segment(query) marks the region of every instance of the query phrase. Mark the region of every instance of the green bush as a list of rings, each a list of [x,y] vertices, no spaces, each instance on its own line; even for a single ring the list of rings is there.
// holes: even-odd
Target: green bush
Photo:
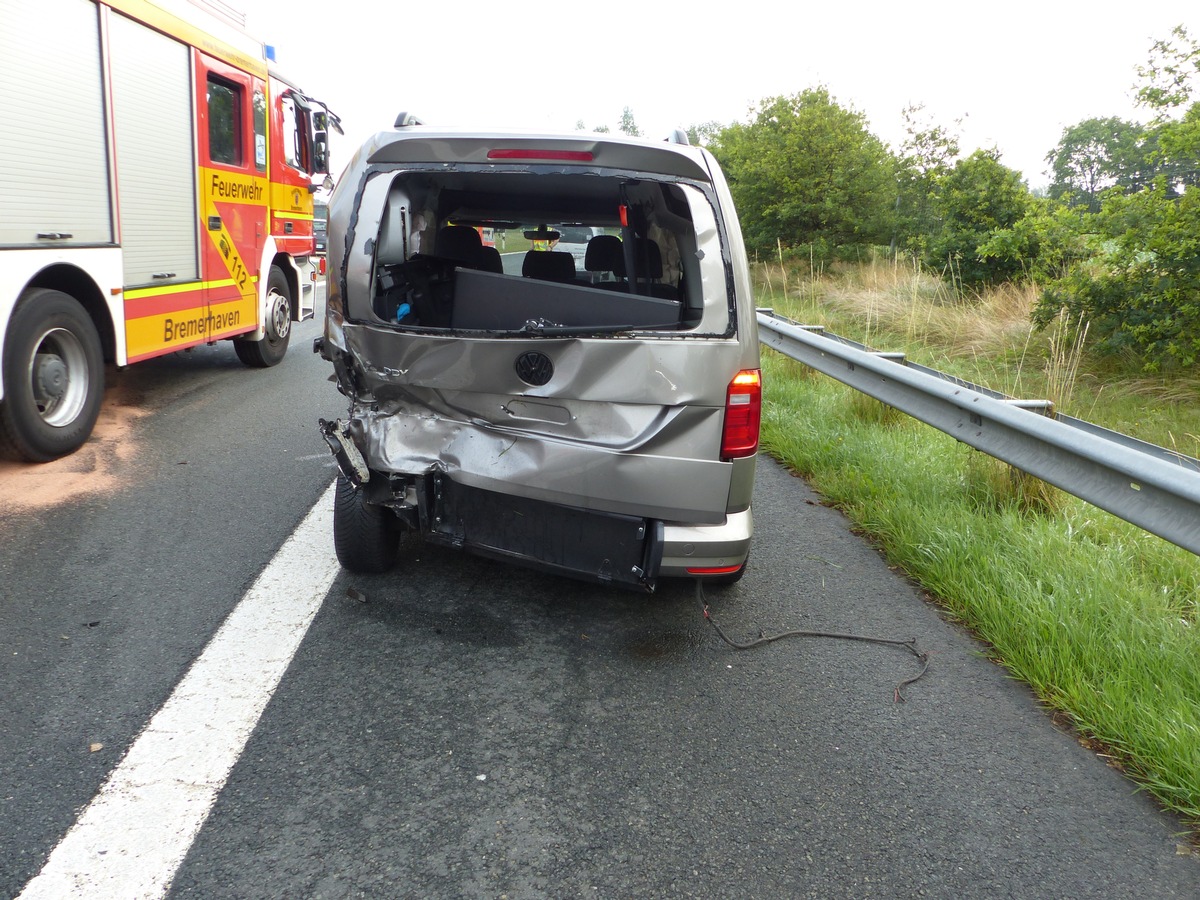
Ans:
[[[1032,198],[1017,172],[1002,165],[997,151],[979,151],[958,162],[943,181],[940,196],[941,230],[929,240],[926,264],[934,270],[949,270],[962,286],[973,288],[1019,278],[1022,274],[1021,262],[1013,259],[981,255],[981,249],[997,230],[1010,228],[1026,215]]]
[[[1067,198],[1057,199],[1031,198],[1028,212],[1010,227],[995,230],[977,250],[981,258],[1002,261],[1007,269],[1019,272],[1021,278],[1044,284],[1064,277],[1077,265],[1093,258],[1100,243],[1094,233],[1094,217],[1071,205]]]
[[[1200,356],[1200,188],[1190,188],[1179,198],[1163,177],[1152,188],[1129,196],[1108,195],[1094,221],[1104,239],[1100,255],[1075,267],[1048,285],[1034,313],[1035,323],[1045,325],[1064,309],[1077,319],[1087,320],[1099,350],[1131,351],[1143,357],[1148,372],[1195,366]]]

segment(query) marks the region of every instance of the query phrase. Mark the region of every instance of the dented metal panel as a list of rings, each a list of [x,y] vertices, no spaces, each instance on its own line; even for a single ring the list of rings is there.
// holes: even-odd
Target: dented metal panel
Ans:
[[[371,466],[386,471],[418,473],[436,468],[477,487],[514,491],[553,502],[681,521],[719,522],[725,513],[733,467],[716,459],[729,366],[736,366],[742,350],[736,341],[707,341],[704,354],[684,342],[604,340],[488,340],[399,334],[375,327],[347,325],[344,330],[348,351],[363,364],[364,401],[355,410],[353,431]],[[553,360],[555,377],[540,389],[521,384],[514,361],[531,347]]]
[[[607,402],[680,406],[699,402],[721,407],[730,375],[726,367],[741,363],[744,351],[737,340],[712,338],[691,340],[620,338],[489,338],[404,332],[373,325],[347,324],[342,328],[346,347],[362,367],[365,383],[375,399],[388,399],[390,388],[420,387],[435,390],[469,390],[526,396],[556,397]],[[554,363],[553,379],[539,388],[523,383],[515,368],[515,360],[528,349],[546,354]]]

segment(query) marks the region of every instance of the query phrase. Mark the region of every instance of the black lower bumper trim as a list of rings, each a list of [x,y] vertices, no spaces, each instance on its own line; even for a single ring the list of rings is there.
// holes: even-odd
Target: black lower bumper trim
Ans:
[[[441,474],[428,476],[422,494],[422,528],[431,540],[483,555],[578,578],[652,592],[663,556],[664,532],[662,521],[575,508],[464,486]]]

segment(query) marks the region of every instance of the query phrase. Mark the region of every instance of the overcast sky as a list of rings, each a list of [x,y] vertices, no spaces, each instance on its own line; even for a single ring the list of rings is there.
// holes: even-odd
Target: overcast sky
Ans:
[[[968,0],[791,4],[753,0],[717,4],[619,0],[585,4],[353,0],[281,3],[276,0],[228,0],[247,14],[247,31],[275,48],[279,69],[342,116],[347,138],[334,146],[336,171],[370,133],[391,128],[397,113],[406,109],[432,124],[574,130],[577,122],[615,127],[627,105],[644,135],[656,138],[698,123],[747,121],[760,100],[824,85],[839,103],[865,114],[871,131],[895,148],[904,138],[902,109],[921,103],[933,121],[951,127],[958,119],[964,152],[996,145],[1005,164],[1020,171],[1032,187],[1046,184],[1044,159],[1067,126],[1097,115],[1146,120],[1131,98],[1137,66],[1147,61],[1151,44],[1180,23],[1200,38],[1200,0],[1153,0],[1117,5],[1057,0],[972,3]],[[312,15],[281,16],[312,6]]]

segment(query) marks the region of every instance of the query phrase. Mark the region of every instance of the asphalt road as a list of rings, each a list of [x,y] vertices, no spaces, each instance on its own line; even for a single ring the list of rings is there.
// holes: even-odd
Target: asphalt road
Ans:
[[[689,584],[665,584],[654,597],[613,591],[409,542],[398,570],[376,578],[338,575],[174,880],[171,897],[1193,897],[1200,894],[1200,860],[1185,854],[1180,824],[1052,721],[1023,686],[1013,681],[797,479],[763,458],[756,496],[757,537],[751,569],[740,585],[710,594],[712,616],[739,639],[794,627],[913,639],[933,654],[930,670],[895,703],[894,688],[921,665],[900,647],[826,639],[788,639],[749,651],[734,651],[705,623]],[[0,685],[0,897],[19,894],[222,623],[334,477],[315,419],[345,412],[322,360],[308,352],[317,323],[304,324],[280,367],[257,372],[242,368],[227,343],[115,372],[106,412],[110,435],[51,477],[29,466],[0,468]]]

